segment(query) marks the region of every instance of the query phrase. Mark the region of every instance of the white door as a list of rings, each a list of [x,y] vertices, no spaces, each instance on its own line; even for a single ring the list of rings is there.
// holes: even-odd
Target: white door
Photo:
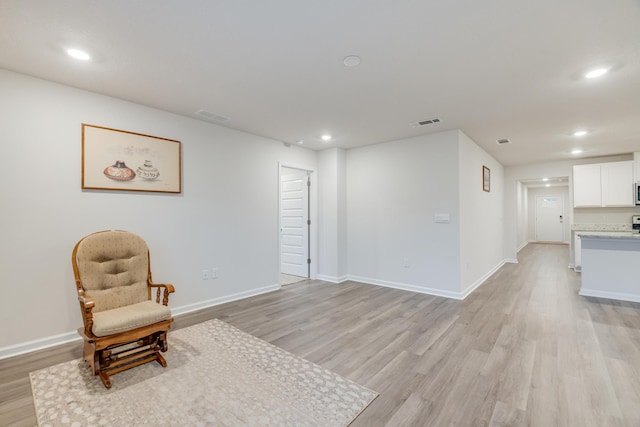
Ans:
[[[284,167],[281,170],[280,216],[281,224],[281,273],[304,277],[309,277],[308,268],[308,223],[308,185],[309,179],[308,172]]]
[[[536,241],[547,242],[564,242],[564,227],[563,223],[564,219],[563,198],[560,196],[536,196]]]

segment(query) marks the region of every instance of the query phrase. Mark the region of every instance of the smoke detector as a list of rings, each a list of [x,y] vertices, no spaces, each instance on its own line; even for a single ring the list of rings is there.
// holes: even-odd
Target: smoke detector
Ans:
[[[195,114],[210,120],[213,120],[219,122],[225,122],[230,120],[229,118],[222,115],[205,110],[200,110],[196,111]]]
[[[432,118],[416,122],[409,124],[413,127],[418,127],[426,125],[436,124],[441,122],[441,119],[436,117],[437,118]]]

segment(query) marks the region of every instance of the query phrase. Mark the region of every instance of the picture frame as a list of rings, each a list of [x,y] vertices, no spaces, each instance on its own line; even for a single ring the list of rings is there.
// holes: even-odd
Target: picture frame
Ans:
[[[488,192],[490,192],[490,169],[487,167],[483,165],[482,170],[483,181],[482,187],[483,185],[483,191]]]
[[[181,142],[176,140],[83,123],[82,128],[82,174],[81,189],[129,191],[171,193],[181,193]]]

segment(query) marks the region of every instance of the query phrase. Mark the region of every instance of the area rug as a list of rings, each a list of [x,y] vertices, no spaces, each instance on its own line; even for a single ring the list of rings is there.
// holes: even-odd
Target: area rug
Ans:
[[[136,426],[143,425],[166,426],[347,426],[378,396],[375,392],[216,319],[171,332],[168,339],[170,351],[163,353],[169,365],[165,368],[154,362],[112,376],[112,388],[107,390],[96,376],[92,375],[82,360],[75,360],[30,373],[32,389],[39,426]]]

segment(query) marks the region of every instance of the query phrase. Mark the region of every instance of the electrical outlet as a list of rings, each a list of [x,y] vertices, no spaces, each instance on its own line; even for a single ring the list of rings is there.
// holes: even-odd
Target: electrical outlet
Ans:
[[[218,277],[218,272],[217,268],[212,268],[211,271],[211,278],[213,279],[217,279]]]
[[[405,268],[409,268],[410,266],[409,260],[408,258],[404,258],[403,261],[403,267]]]
[[[210,276],[209,270],[205,269],[203,270],[202,271],[202,280],[209,280]]]

